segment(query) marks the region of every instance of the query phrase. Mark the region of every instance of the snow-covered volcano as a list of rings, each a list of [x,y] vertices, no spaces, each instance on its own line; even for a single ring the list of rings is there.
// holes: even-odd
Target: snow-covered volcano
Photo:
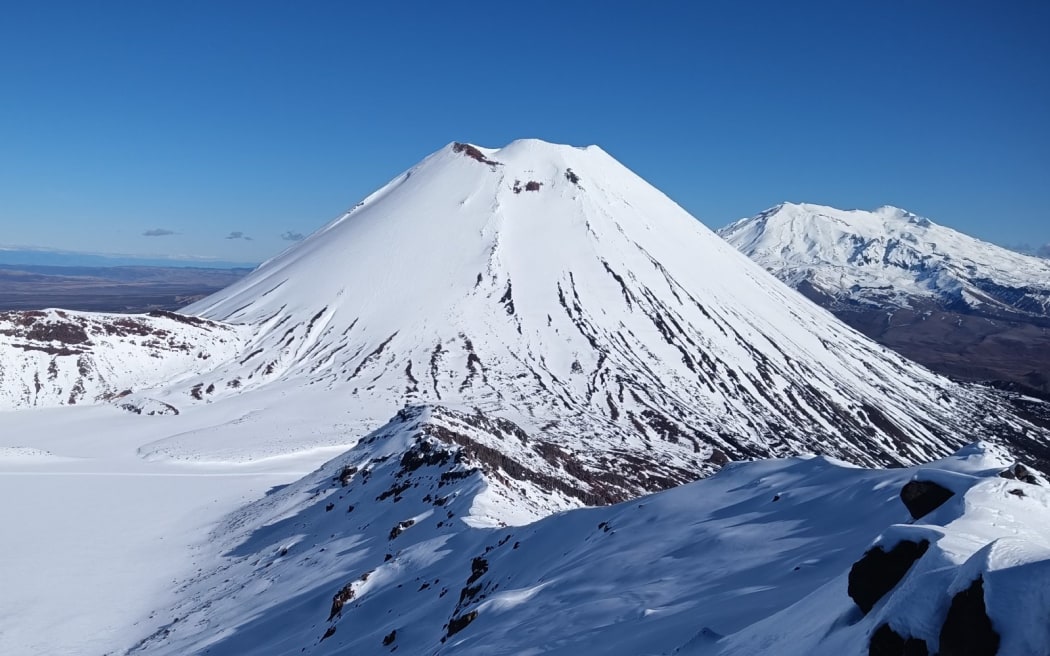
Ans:
[[[819,205],[784,203],[752,217],[735,222],[719,231],[721,236],[778,277],[796,287],[805,281],[821,292],[843,300],[909,308],[924,299],[961,304],[991,315],[999,314],[1050,317],[1050,261],[1018,253],[965,235],[902,209],[886,206],[873,211],[838,209]]]
[[[1020,254],[976,239],[901,209],[886,206],[875,211],[843,210],[818,205],[785,203],[721,229],[720,235],[765,268],[870,337],[939,372],[966,379],[1005,381],[1050,393],[1050,261]]]
[[[526,432],[573,449],[585,468],[605,472],[647,472],[638,491],[693,478],[726,460],[816,449],[861,462],[900,463],[936,456],[963,440],[1016,429],[988,424],[981,398],[868,341],[775,280],[661,193],[597,147],[577,148],[524,139],[496,151],[454,142],[434,153],[328,225],[235,284],[185,310],[212,320],[255,325],[256,333],[243,354],[162,397],[175,406],[194,401],[192,390],[209,389],[206,401],[275,384],[345,390],[344,405],[374,429],[405,405],[438,404],[468,407],[510,419]]]

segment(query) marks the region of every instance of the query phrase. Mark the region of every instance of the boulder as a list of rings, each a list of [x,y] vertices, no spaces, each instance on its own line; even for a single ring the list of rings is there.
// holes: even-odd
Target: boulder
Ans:
[[[986,612],[982,578],[978,578],[967,588],[954,596],[940,633],[940,649],[939,656],[994,656],[998,652],[1000,637],[994,628]]]
[[[914,637],[905,638],[892,629],[889,624],[882,624],[873,632],[869,644],[868,656],[928,656],[929,652],[925,641]]]
[[[918,542],[905,540],[900,542],[888,552],[881,546],[877,546],[867,551],[851,568],[848,579],[848,593],[864,614],[868,613],[882,597],[896,586],[903,578],[911,566],[925,553],[929,546],[929,542],[925,540]]]
[[[939,484],[927,481],[911,481],[902,488],[900,495],[902,501],[909,511],[913,519],[920,519],[945,503],[954,493]]]
[[[999,476],[1006,479],[1015,480],[1035,485],[1039,485],[1038,479],[1022,464],[1018,463],[1000,472]]]

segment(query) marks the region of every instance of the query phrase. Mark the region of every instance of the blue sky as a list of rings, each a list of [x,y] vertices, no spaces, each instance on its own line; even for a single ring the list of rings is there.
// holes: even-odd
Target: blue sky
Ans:
[[[102,1],[8,3],[0,27],[0,243],[107,252],[215,257],[235,261],[260,261],[325,223],[385,181],[453,139],[497,147],[522,136],[574,144],[599,144],[714,228],[785,200],[868,208],[890,203],[999,244],[1050,242],[1050,3],[1041,1],[727,2],[393,2]]]

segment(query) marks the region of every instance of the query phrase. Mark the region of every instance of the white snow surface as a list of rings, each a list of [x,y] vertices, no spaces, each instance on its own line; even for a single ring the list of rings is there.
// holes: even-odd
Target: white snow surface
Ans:
[[[740,220],[718,231],[722,237],[793,288],[806,281],[832,297],[877,305],[914,306],[917,301],[932,299],[1043,317],[1050,315],[1050,261],[1019,253],[981,241],[899,208],[885,206],[873,211],[843,210],[820,205],[784,203],[752,217]]]
[[[902,635],[926,640],[933,654],[951,597],[983,576],[988,616],[1001,639],[1001,654],[1045,654],[1050,647],[1050,629],[1044,619],[1050,596],[1050,495],[1046,488],[997,477],[1010,462],[1006,454],[989,444],[976,444],[954,456],[916,469],[870,470],[815,456],[729,465],[711,478],[610,507],[570,510],[521,527],[477,527],[461,520],[478,491],[503,483],[478,471],[451,481],[450,472],[474,472],[469,458],[413,467],[389,455],[427,442],[435,455],[448,448],[419,431],[432,417],[406,414],[317,472],[234,515],[213,534],[214,548],[227,554],[213,569],[193,578],[167,617],[178,617],[141,643],[133,654],[183,655],[384,654],[392,651],[415,654],[690,654],[865,655],[872,630],[886,622]],[[846,594],[850,567],[873,545],[885,545],[904,536],[931,540],[930,549],[866,617]],[[909,479],[941,473],[967,482],[953,499],[920,522],[913,522],[897,495]],[[358,468],[343,486],[339,476],[349,465]]]

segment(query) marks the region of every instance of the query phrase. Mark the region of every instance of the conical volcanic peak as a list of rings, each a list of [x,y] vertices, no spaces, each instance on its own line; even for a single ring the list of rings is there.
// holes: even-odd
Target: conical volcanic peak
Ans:
[[[564,457],[525,449],[520,463],[544,476],[572,470],[582,490],[621,488],[624,495],[691,479],[731,459],[815,449],[865,463],[909,462],[941,454],[973,435],[975,407],[985,400],[871,343],[772,278],[652,186],[597,147],[578,148],[522,139],[497,150],[456,142],[438,150],[301,243],[268,262],[239,283],[187,309],[204,317],[252,325],[255,335],[240,356],[194,381],[216,391],[209,400],[279,383],[281,389],[329,390],[341,397],[346,418],[374,428],[405,405],[436,404],[493,414],[514,421],[524,433],[567,448]],[[188,391],[174,386],[163,398],[174,405],[189,402]],[[1006,435],[1022,428],[1006,419],[986,428]],[[617,480],[596,480],[597,472],[613,471]]]

